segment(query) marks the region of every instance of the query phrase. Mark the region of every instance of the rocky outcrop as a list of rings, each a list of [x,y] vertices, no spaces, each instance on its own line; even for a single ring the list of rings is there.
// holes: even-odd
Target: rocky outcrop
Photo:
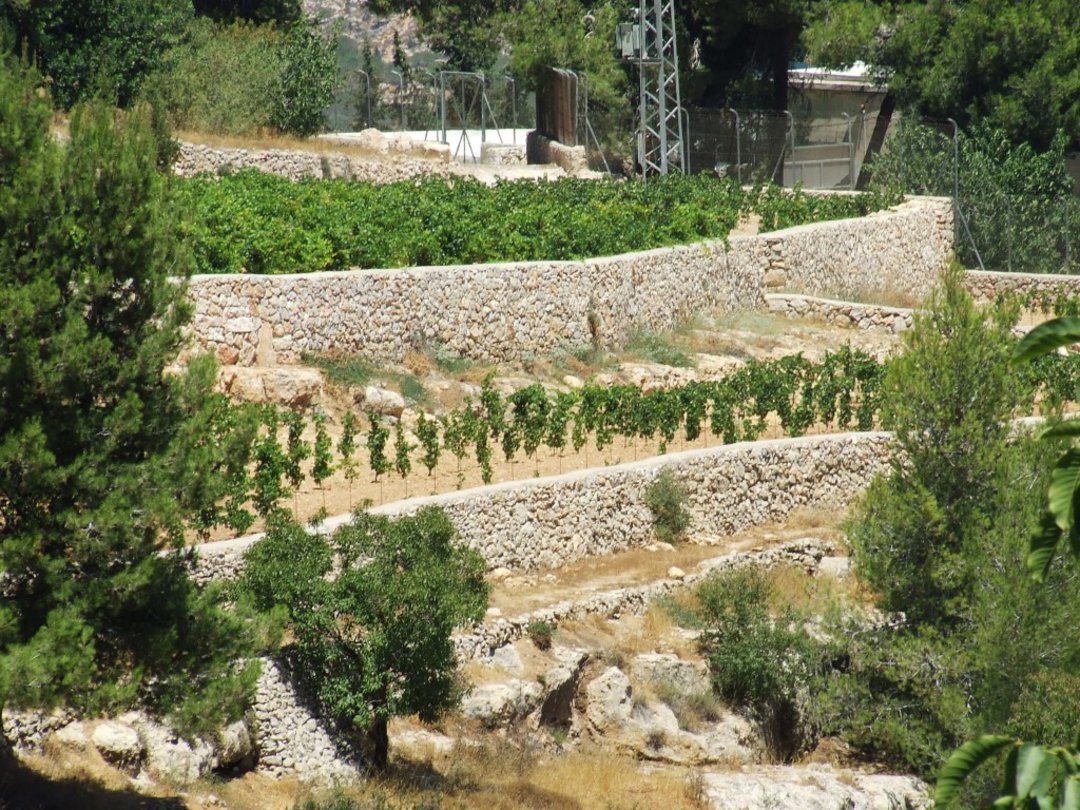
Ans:
[[[294,408],[306,407],[319,401],[323,390],[324,381],[321,372],[313,369],[294,367],[260,367],[226,366],[219,373],[218,388],[236,399],[259,403],[269,403]]]
[[[802,810],[924,810],[932,807],[929,786],[914,777],[883,774],[869,774],[826,767],[760,767],[747,772],[709,773],[703,775],[703,793],[708,807],[717,810],[770,810],[774,808],[798,808]]]
[[[127,724],[111,721],[106,721],[99,724],[94,730],[91,737],[92,743],[105,761],[116,766],[133,772],[137,770],[145,753],[145,747],[137,731]]]

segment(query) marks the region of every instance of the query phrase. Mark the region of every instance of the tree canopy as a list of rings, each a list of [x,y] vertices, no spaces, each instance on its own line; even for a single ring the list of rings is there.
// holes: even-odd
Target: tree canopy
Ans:
[[[298,675],[309,684],[324,713],[345,728],[361,732],[375,766],[385,767],[388,750],[387,721],[394,716],[416,714],[426,721],[435,719],[456,703],[459,695],[452,630],[467,621],[481,618],[488,603],[482,556],[458,544],[456,532],[443,510],[430,507],[396,519],[361,513],[329,539],[309,532],[282,514],[273,514],[266,538],[248,551],[243,587],[260,611],[284,610],[291,628]],[[328,577],[335,557],[340,564],[335,577]]]
[[[186,555],[162,552],[180,549],[187,521],[218,493],[214,481],[226,459],[208,442],[205,420],[222,399],[211,393],[213,368],[198,362],[183,376],[164,373],[181,346],[181,328],[190,312],[179,280],[190,272],[193,260],[180,235],[167,176],[158,174],[156,141],[144,110],[119,115],[105,108],[75,109],[67,145],[60,144],[49,132],[51,109],[33,76],[7,59],[0,66],[0,282],[0,616],[0,705],[67,705],[90,711],[142,702],[167,710],[187,705],[187,717],[211,723],[239,709],[252,672],[237,680],[230,672],[246,641],[242,628],[189,580]]]
[[[886,3],[855,0],[832,0],[818,5],[805,37],[811,59],[821,64],[839,66],[861,59],[872,65],[902,105],[926,116],[955,118],[963,127],[980,121],[1003,129],[1014,142],[1026,141],[1041,150],[1049,146],[1058,130],[1064,130],[1074,142],[1080,139],[1080,5],[1070,0],[980,0]]]

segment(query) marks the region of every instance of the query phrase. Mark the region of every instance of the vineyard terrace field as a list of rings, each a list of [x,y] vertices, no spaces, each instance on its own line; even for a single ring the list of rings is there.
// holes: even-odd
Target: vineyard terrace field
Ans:
[[[187,216],[187,236],[195,251],[198,272],[275,274],[371,268],[472,264],[511,261],[568,260],[610,255],[726,237],[744,215],[757,214],[763,232],[818,221],[862,216],[899,202],[899,198],[876,194],[821,196],[769,185],[743,190],[734,181],[699,175],[656,178],[647,183],[613,180],[501,181],[492,186],[471,179],[410,181],[384,185],[338,180],[292,181],[254,170],[218,177],[207,175],[178,181],[178,203]]]

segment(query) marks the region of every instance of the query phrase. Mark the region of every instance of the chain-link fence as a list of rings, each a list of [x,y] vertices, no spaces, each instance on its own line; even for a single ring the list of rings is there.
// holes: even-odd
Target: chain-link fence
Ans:
[[[817,189],[855,189],[867,147],[868,131],[865,116],[858,111],[817,118],[788,111],[690,108],[688,112],[688,153],[690,170],[695,173],[710,172],[735,177],[745,183],[773,180],[789,187],[796,185]]]
[[[413,68],[408,70],[373,75],[361,70],[354,71],[341,82],[333,104],[325,111],[328,128],[335,132],[347,132],[373,128],[386,132],[422,132],[429,140],[441,140],[445,131],[477,130],[480,134],[476,146],[490,134],[495,142],[508,142],[517,137],[506,132],[533,127],[535,118],[534,96],[512,77]]]
[[[953,122],[924,119],[903,119],[898,123],[871,165],[873,185],[895,187],[907,193],[954,197],[957,257],[965,266],[998,271],[1045,273],[1080,273],[1080,199],[1072,194],[1063,168],[1044,177],[1047,159],[1034,156],[1027,163],[1005,160],[995,150],[995,145],[964,134]]]

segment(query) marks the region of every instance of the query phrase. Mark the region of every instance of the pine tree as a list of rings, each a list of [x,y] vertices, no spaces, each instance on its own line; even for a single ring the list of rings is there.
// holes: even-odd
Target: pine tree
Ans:
[[[67,705],[90,712],[140,702],[166,710],[183,707],[188,719],[212,723],[238,711],[253,672],[234,678],[232,661],[244,653],[244,630],[189,580],[187,555],[160,553],[182,547],[184,531],[217,493],[225,466],[213,437],[199,431],[207,408],[221,403],[210,389],[214,374],[198,363],[187,376],[163,373],[181,347],[181,328],[190,313],[183,287],[169,279],[189,275],[193,263],[177,229],[168,178],[156,170],[158,155],[147,115],[96,108],[73,113],[69,143],[62,145],[49,135],[50,107],[32,72],[0,56],[0,593],[0,705]]]

